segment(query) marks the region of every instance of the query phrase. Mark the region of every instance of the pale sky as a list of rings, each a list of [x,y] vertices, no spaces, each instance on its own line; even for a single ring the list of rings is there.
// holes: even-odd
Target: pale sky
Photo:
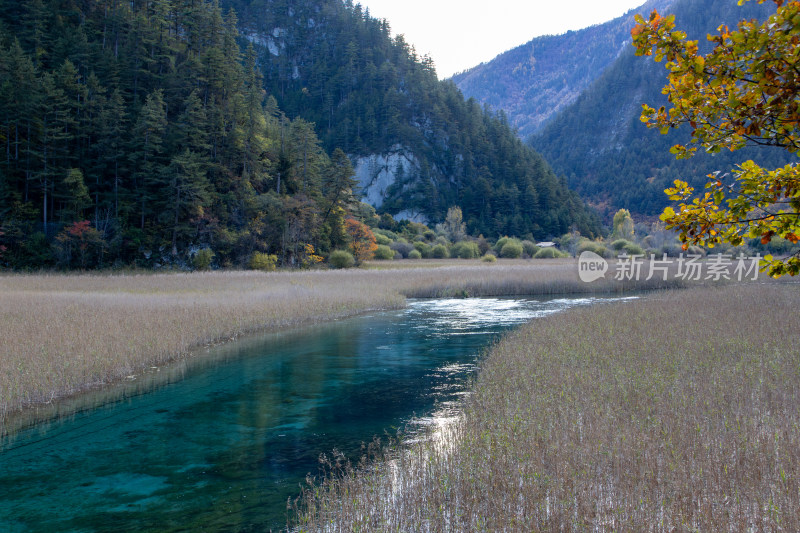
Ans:
[[[570,30],[576,30],[613,19],[643,4],[644,0],[397,0],[353,0],[369,10],[371,17],[389,20],[393,35],[403,34],[407,42],[415,47],[418,55],[430,55],[434,61],[439,78],[443,79],[493,58],[499,54],[541,35],[560,34]]]

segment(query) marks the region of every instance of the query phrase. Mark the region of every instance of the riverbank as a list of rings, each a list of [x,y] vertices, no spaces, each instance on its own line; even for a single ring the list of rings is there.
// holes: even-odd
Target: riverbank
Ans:
[[[453,531],[642,530],[670,531],[683,528],[703,531],[800,530],[800,336],[800,288],[795,284],[753,284],[663,292],[626,304],[577,309],[535,321],[506,336],[488,355],[458,422],[449,427],[445,454],[429,443],[416,444],[402,454],[384,451],[378,465],[358,470],[346,469],[343,475],[306,491],[298,521],[301,531],[408,530]]]
[[[373,310],[402,307],[406,297],[535,295],[622,291],[676,286],[677,280],[625,283],[601,280],[590,284],[579,281],[575,260],[503,261],[490,265],[476,261],[453,260],[427,263],[398,262],[399,269],[273,272],[235,271],[202,273],[102,275],[0,275],[0,330],[3,340],[0,357],[0,436],[7,416],[113,383],[191,355],[196,348],[232,340],[248,334],[337,319]]]

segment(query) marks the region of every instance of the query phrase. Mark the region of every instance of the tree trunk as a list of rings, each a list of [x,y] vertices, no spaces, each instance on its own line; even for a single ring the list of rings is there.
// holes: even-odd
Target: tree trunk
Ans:
[[[118,166],[118,162],[115,157],[115,165],[114,186],[114,190],[115,212],[115,219],[119,220],[119,208],[118,193],[119,183]]]
[[[178,229],[179,217],[180,195],[181,189],[177,182],[177,175],[176,178],[176,193],[174,221],[172,240],[172,255],[177,257],[177,233]]]

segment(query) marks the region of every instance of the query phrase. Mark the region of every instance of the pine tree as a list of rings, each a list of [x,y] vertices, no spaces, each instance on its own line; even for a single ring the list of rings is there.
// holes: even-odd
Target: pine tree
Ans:
[[[86,98],[88,93],[86,85],[81,82],[80,75],[72,62],[68,58],[57,71],[56,79],[59,89],[63,92],[64,102],[62,111],[63,115],[63,123],[65,138],[64,155],[65,159],[62,163],[63,167],[68,168],[74,164],[81,154],[78,149],[82,144],[82,140],[89,131],[83,124]]]
[[[115,219],[119,221],[121,208],[120,204],[121,200],[128,188],[122,183],[126,161],[126,149],[128,117],[125,108],[125,103],[120,90],[116,88],[109,96],[99,115],[98,140],[98,174],[105,176],[110,176],[111,203]]]
[[[163,139],[168,125],[162,89],[157,89],[148,95],[145,103],[140,112],[134,133],[133,145],[130,153],[130,157],[134,166],[134,181],[135,191],[140,203],[140,228],[144,230],[146,217],[150,214],[149,204],[155,195],[154,185],[162,171],[164,166],[161,158]]]
[[[34,162],[32,161],[34,136],[38,130],[35,126],[35,119],[39,111],[40,90],[39,75],[31,59],[23,50],[16,38],[6,54],[6,75],[0,83],[0,89],[3,95],[3,118],[6,134],[5,146],[7,171],[6,176],[9,186],[14,186],[21,194],[23,203],[29,201],[29,185],[33,180]]]
[[[266,153],[270,148],[268,124],[274,120],[264,106],[264,100],[263,79],[256,64],[256,54],[251,42],[246,51],[244,70],[244,113],[242,129],[241,174],[257,188],[262,189],[268,177],[269,160]]]
[[[85,183],[83,173],[78,169],[72,168],[67,171],[67,175],[63,182],[68,193],[65,198],[66,208],[66,220],[72,222],[83,220],[83,211],[92,204],[92,200],[89,194],[89,190]]]
[[[202,156],[186,148],[183,152],[173,157],[168,167],[164,169],[163,181],[168,194],[162,198],[166,201],[162,211],[161,220],[171,226],[171,235],[172,255],[178,255],[178,239],[188,240],[192,237],[193,228],[192,220],[203,215],[205,207],[209,204],[210,185],[207,179],[206,164]]]
[[[200,98],[200,91],[195,88],[184,101],[182,106],[183,110],[175,125],[176,138],[175,143],[176,148],[186,147],[197,154],[207,155],[210,150],[207,114]]]
[[[40,134],[37,144],[32,147],[32,152],[37,164],[37,169],[34,175],[39,183],[42,191],[42,216],[44,232],[48,233],[47,225],[53,215],[54,207],[54,193],[63,170],[63,161],[68,158],[67,149],[74,136],[73,127],[75,122],[71,113],[67,97],[58,83],[56,77],[49,73],[45,73],[41,79],[41,88],[43,97],[38,103],[37,117]]]
[[[353,203],[357,201],[355,191],[357,183],[352,165],[348,157],[342,150],[337,148],[333,153],[323,175],[323,180],[321,190],[325,211],[321,221],[325,224],[333,211],[337,209],[346,209]]]
[[[293,165],[292,174],[292,181],[294,190],[308,194],[312,190],[318,189],[321,170],[324,163],[324,153],[319,140],[316,135],[313,124],[299,118],[292,121],[289,134],[291,148],[290,157]]]

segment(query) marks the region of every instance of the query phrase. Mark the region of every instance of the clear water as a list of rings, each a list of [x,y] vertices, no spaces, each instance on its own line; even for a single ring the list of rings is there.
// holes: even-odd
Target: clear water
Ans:
[[[137,393],[135,387],[120,393],[122,399],[26,429],[0,444],[0,532],[236,531],[264,531],[286,527],[286,499],[296,497],[307,474],[319,473],[319,455],[336,449],[357,458],[361,444],[379,436],[451,416],[483,350],[498,334],[522,322],[576,305],[593,305],[597,298],[538,300],[491,299],[415,300],[404,310],[378,313],[292,332],[268,335],[219,347],[183,373],[180,380],[170,379]]]

